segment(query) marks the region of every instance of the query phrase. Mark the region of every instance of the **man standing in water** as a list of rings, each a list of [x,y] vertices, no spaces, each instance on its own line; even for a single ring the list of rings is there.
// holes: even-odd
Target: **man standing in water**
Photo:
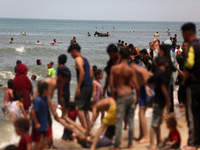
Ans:
[[[88,112],[92,95],[93,88],[92,84],[92,80],[93,76],[89,61],[84,57],[81,55],[80,50],[81,52],[81,47],[77,44],[73,44],[69,46],[68,51],[75,60],[76,67],[75,65],[75,67],[77,75],[77,80],[78,82],[76,91],[75,96],[75,104],[79,107],[78,116],[82,126],[85,128],[86,128],[85,122],[84,119],[86,120],[87,127],[89,127],[90,123],[89,112]],[[84,111],[84,116],[83,114]]]
[[[186,113],[189,131],[189,134],[187,146],[184,148],[187,150],[193,150],[197,149],[196,145],[200,145],[200,127],[199,129],[200,123],[200,116],[199,118],[200,110],[200,100],[199,102],[200,94],[200,45],[199,41],[196,36],[196,28],[195,24],[191,23],[187,23],[182,26],[182,34],[185,41],[189,43],[188,53],[187,54],[185,66],[185,73],[183,79],[183,83],[185,83],[186,87]]]
[[[124,48],[120,50],[121,59],[121,63],[116,65],[111,68],[110,81],[110,85],[112,96],[116,101],[117,108],[116,109],[116,118],[117,116],[116,122],[115,139],[114,150],[118,150],[120,145],[121,133],[122,123],[125,116],[126,114],[127,118],[129,127],[129,135],[128,148],[132,149],[133,147],[132,143],[133,135],[133,120],[136,103],[137,100],[134,97],[133,91],[133,87],[135,87],[138,91],[139,89],[138,85],[137,83],[135,71],[130,66],[128,63],[128,60],[130,56],[130,52],[128,48]],[[113,91],[115,87],[116,91]]]

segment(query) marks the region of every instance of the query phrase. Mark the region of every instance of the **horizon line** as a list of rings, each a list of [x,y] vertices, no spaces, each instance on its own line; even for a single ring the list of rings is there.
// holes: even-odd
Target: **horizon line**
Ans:
[[[102,19],[98,20],[83,19],[58,19],[50,18],[52,19],[46,18],[19,18],[5,17],[0,17],[0,19],[23,19],[32,20],[30,19],[35,20],[33,19],[38,20],[63,20],[64,22],[64,20],[68,21],[66,20],[75,21],[112,21],[127,22],[182,22],[180,23],[185,22],[192,22],[199,23],[199,21],[157,21],[153,20],[155,21],[145,20],[147,21],[143,20],[144,21],[140,20],[100,20]]]

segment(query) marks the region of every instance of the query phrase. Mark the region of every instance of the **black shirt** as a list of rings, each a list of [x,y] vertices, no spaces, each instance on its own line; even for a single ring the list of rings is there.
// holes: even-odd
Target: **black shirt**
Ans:
[[[167,89],[167,77],[165,72],[159,69],[158,69],[154,75],[155,76],[150,77],[148,81],[150,83],[154,83],[155,85],[154,91],[155,93],[154,101],[153,102],[157,104],[159,104],[159,105],[161,108],[165,106],[166,104],[166,100],[164,95],[162,91],[161,85],[164,84],[166,87]]]

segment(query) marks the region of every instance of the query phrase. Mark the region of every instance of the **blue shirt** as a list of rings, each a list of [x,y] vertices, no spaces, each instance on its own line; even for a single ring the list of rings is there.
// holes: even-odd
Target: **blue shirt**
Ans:
[[[47,131],[48,127],[48,100],[46,96],[44,99],[40,96],[38,96],[35,100],[33,104],[33,108],[31,109],[35,110],[36,117],[38,121],[41,126],[41,127],[42,128],[38,129],[37,130],[42,132]],[[32,119],[33,125],[34,129],[35,128],[35,124],[33,120]]]

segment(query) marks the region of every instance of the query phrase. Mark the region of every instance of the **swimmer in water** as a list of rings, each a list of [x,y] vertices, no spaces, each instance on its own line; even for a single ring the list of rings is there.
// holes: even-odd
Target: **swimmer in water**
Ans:
[[[15,38],[10,38],[12,39],[8,42],[11,43],[12,43],[14,39]]]
[[[169,28],[167,31],[168,35],[169,37],[171,33],[170,29]]]
[[[108,31],[107,34],[109,36],[111,36]]]
[[[88,32],[86,36],[90,36],[92,35]]]
[[[39,40],[35,43],[38,45],[45,45],[43,42],[42,44]]]
[[[55,38],[51,44],[50,42],[50,45],[54,45],[55,43],[62,44],[64,43],[62,42],[57,42]]]

